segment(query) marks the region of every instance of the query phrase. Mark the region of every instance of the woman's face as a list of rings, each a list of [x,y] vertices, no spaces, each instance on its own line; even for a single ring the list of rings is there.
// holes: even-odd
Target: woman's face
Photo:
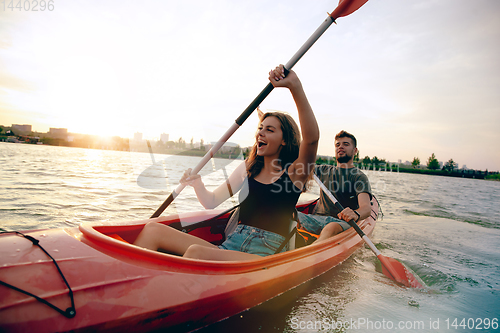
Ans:
[[[276,117],[272,116],[268,116],[259,125],[256,137],[257,143],[257,155],[262,156],[268,156],[276,154],[279,154],[281,147],[285,145],[283,138],[283,134],[280,121]]]

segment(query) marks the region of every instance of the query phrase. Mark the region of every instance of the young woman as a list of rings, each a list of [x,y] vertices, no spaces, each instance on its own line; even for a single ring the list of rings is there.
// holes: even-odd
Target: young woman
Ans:
[[[289,89],[297,106],[303,139],[301,142],[298,126],[290,116],[281,112],[267,113],[261,117],[256,137],[256,141],[249,156],[231,175],[227,181],[212,192],[206,189],[199,175],[190,175],[191,170],[186,171],[181,181],[194,187],[197,196],[201,204],[208,209],[214,208],[230,197],[231,192],[235,193],[239,191],[240,205],[240,222],[234,232],[229,235],[223,244],[216,246],[199,238],[158,223],[147,223],[134,244],[153,250],[162,249],[185,257],[212,260],[249,260],[273,254],[285,239],[288,234],[288,226],[300,194],[304,189],[309,175],[314,169],[319,136],[319,130],[315,117],[304,92],[300,80],[292,70],[285,76],[284,67],[280,65],[270,72],[269,79],[274,87],[285,87]]]

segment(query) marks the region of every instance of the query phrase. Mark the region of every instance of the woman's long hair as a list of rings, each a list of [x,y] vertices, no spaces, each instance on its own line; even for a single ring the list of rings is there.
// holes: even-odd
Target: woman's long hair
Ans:
[[[280,122],[285,144],[281,149],[279,155],[279,160],[275,161],[280,165],[282,169],[285,169],[299,157],[299,149],[301,141],[300,131],[296,123],[290,115],[280,112],[269,112],[264,114],[260,120],[260,123],[268,117],[272,116],[277,118]],[[257,142],[255,142],[249,155],[247,162],[247,173],[249,178],[257,176],[263,168],[264,162],[264,158],[257,155]]]

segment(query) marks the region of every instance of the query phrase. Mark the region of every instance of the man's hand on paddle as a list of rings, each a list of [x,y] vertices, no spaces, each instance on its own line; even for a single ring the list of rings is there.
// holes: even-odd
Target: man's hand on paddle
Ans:
[[[355,222],[359,222],[358,221],[359,216],[350,208],[348,207],[338,214],[338,218],[343,220],[347,222],[351,220],[354,220]]]

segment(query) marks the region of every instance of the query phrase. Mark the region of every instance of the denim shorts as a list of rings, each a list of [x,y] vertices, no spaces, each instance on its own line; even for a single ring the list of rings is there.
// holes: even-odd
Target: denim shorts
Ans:
[[[333,222],[338,224],[342,227],[343,231],[347,230],[351,227],[348,223],[343,220],[338,219],[331,216],[316,215],[310,214],[304,214],[299,211],[298,216],[301,226],[307,231],[319,235],[324,227],[328,224]]]
[[[261,229],[241,224],[239,224],[233,233],[229,234],[227,238],[218,248],[237,251],[264,256],[275,254],[276,251],[281,245],[285,241],[284,237],[278,234]],[[287,251],[288,243],[282,250],[281,252]]]

